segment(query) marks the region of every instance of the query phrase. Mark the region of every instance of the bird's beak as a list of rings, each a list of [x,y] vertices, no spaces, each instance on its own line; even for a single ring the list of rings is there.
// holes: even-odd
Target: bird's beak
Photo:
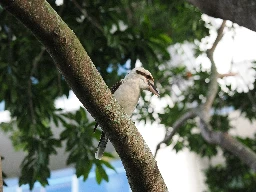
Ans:
[[[148,81],[149,87],[149,91],[158,96],[159,98],[160,95],[158,91],[157,91],[155,86],[151,83]]]

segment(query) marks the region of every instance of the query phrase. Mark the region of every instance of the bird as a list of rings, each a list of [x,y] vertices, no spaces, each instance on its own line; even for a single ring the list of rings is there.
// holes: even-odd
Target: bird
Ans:
[[[133,112],[135,109],[141,94],[141,90],[147,90],[151,92],[159,97],[160,95],[155,86],[154,85],[154,79],[150,72],[142,67],[136,67],[130,71],[125,77],[125,78],[121,80],[115,84],[111,87],[111,92],[114,96],[117,101],[124,110],[126,114],[130,117],[131,117]],[[95,154],[95,158],[100,160],[103,156],[106,146],[108,142],[108,138],[106,134],[102,131],[100,140]],[[98,123],[96,123],[94,130],[94,133],[98,125]]]

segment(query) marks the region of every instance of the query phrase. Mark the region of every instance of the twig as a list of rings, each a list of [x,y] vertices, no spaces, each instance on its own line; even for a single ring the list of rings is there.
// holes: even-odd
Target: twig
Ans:
[[[95,19],[93,20],[88,14],[86,10],[87,9],[84,9],[80,6],[76,0],[72,0],[74,4],[85,17],[85,18],[89,19],[87,20],[98,29],[101,31],[102,31],[102,27],[100,25]]]
[[[33,101],[32,86],[32,82],[31,77],[34,75],[37,68],[39,62],[43,55],[46,50],[43,46],[38,56],[37,55],[33,61],[32,66],[32,67],[28,81],[28,96],[29,106],[32,123],[32,124],[36,124],[36,119],[34,110]]]
[[[37,68],[38,64],[46,50],[45,47],[42,47],[40,53],[39,52],[38,57],[37,55],[33,61],[32,66],[33,66],[31,72],[30,71],[30,76],[34,75]]]
[[[237,73],[229,72],[231,73],[219,74],[218,73],[218,78],[222,78],[226,77],[235,76],[239,74]]]
[[[212,46],[207,52],[211,54],[212,56],[218,44],[221,40],[224,34],[223,31],[224,33],[224,29],[226,25],[226,20],[223,20],[223,21],[220,27],[217,32],[217,36]]]
[[[8,62],[10,65],[13,64],[13,50],[11,45],[12,41],[12,39],[13,35],[12,30],[10,26],[4,25],[3,28],[8,38]]]
[[[206,98],[206,102],[203,104],[204,108],[205,109],[207,114],[209,114],[209,112],[215,99],[218,89],[218,85],[217,80],[219,75],[217,71],[216,65],[214,61],[213,56],[215,50],[218,44],[222,38],[223,37],[223,33],[225,26],[226,22],[224,19],[223,21],[219,29],[218,28],[218,33],[216,38],[211,48],[207,50],[207,55],[210,60],[211,64],[211,72],[209,88],[207,92]],[[207,117],[207,120],[209,120],[209,117]]]
[[[173,124],[172,129],[171,131],[167,131],[166,135],[163,141],[162,141],[157,145],[154,157],[156,157],[157,153],[160,148],[161,144],[165,143],[166,145],[169,142],[178,130],[188,119],[192,119],[192,118],[196,117],[197,113],[196,110],[198,109],[195,109],[191,110],[182,115],[177,121]]]

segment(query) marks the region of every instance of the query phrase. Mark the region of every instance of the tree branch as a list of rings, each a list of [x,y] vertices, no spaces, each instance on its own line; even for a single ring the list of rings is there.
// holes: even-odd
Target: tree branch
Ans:
[[[44,46],[53,59],[56,65],[76,95],[86,108],[96,120],[102,128],[104,132],[106,132],[120,157],[125,168],[126,172],[132,191],[137,192],[147,191],[148,192],[154,191],[163,192],[168,191],[151,152],[133,123],[130,119],[123,111],[121,107],[113,97],[110,91],[74,33],[63,21],[45,0],[17,0],[13,1],[7,0],[0,0],[0,4],[11,13],[33,32],[34,34]]]
[[[90,23],[94,26],[101,31],[102,31],[102,27],[100,25],[95,19],[93,20],[88,14],[86,10],[87,9],[84,9],[80,6],[76,0],[72,0],[74,4],[84,16],[86,18],[87,18]]]
[[[217,32],[217,36],[212,46],[207,52],[211,57],[212,57],[215,50],[217,46],[221,40],[224,35],[224,29],[226,25],[226,20],[223,20],[223,21]]]
[[[222,78],[226,77],[235,76],[239,74],[237,73],[229,72],[231,73],[219,74],[218,73],[218,78]]]
[[[32,81],[31,77],[34,75],[37,68],[39,62],[45,51],[45,49],[43,46],[38,56],[35,57],[33,62],[32,65],[32,69],[31,69],[28,81],[28,97],[29,107],[30,111],[31,121],[33,124],[34,126],[36,123],[36,118],[34,110],[33,98],[32,89]]]
[[[212,65],[211,68],[211,74],[209,87],[208,91],[206,95],[206,102],[201,105],[197,110],[197,108],[187,113],[182,116],[174,123],[172,131],[167,132],[164,140],[160,142],[157,146],[155,154],[155,157],[162,143],[168,143],[172,138],[177,131],[180,126],[187,120],[194,117],[198,116],[200,117],[200,121],[199,125],[201,132],[202,137],[209,143],[218,145],[222,148],[230,152],[238,157],[242,161],[249,166],[252,170],[256,171],[256,154],[252,150],[241,143],[231,136],[225,133],[218,131],[213,131],[208,122],[210,121],[210,110],[212,106],[218,92],[218,86],[217,79],[221,77],[228,76],[236,75],[235,73],[223,74],[222,75],[218,74],[215,63],[213,57],[214,52],[218,44],[222,38],[225,25],[225,21],[224,20],[221,26],[218,31],[217,37],[212,46],[208,51],[207,49],[207,55]]]
[[[38,66],[38,64],[46,50],[45,47],[42,47],[40,53],[39,52],[38,56],[35,57],[33,62],[32,65],[32,69],[30,73],[30,76],[34,75]]]
[[[255,173],[256,171],[256,154],[249,148],[238,141],[227,133],[225,133],[218,131],[211,131],[212,129],[210,125],[205,121],[201,117],[200,120],[200,127],[201,133],[203,137],[208,143],[215,144],[219,145],[221,148],[225,149],[230,152],[234,155],[238,157],[241,161],[248,165]]]
[[[208,114],[209,116],[209,112],[211,108],[217,94],[218,88],[218,84],[217,80],[219,75],[217,71],[216,65],[214,61],[213,56],[215,50],[218,44],[222,38],[223,36],[223,32],[225,27],[226,21],[223,21],[219,29],[218,30],[217,36],[211,48],[207,50],[207,55],[211,63],[211,72],[209,88],[206,97],[206,102],[202,105],[204,106],[205,114]],[[209,120],[210,117],[208,116],[207,119]]]
[[[217,80],[219,76],[218,72],[217,71],[215,63],[213,59],[213,55],[216,48],[218,44],[221,40],[223,36],[223,32],[225,27],[226,21],[223,21],[219,29],[218,30],[217,36],[211,48],[207,50],[207,55],[210,60],[212,64],[211,69],[211,78],[209,87],[206,98],[206,102],[203,104],[203,108],[202,110],[200,106],[200,110],[204,111],[205,118],[207,115],[207,119],[210,119],[209,114],[210,108],[211,110],[212,105],[217,93],[218,89],[218,85]],[[160,148],[161,144],[165,143],[165,144],[169,142],[177,131],[180,126],[187,120],[196,117],[198,113],[199,109],[196,108],[186,113],[177,120],[172,127],[173,128],[171,132],[169,133],[167,132],[165,137],[163,141],[162,141],[157,145],[155,153],[155,158],[157,154],[157,152]]]
[[[196,110],[198,109],[193,109],[189,111],[184,114],[177,120],[175,122],[172,127],[172,128],[171,132],[169,129],[167,132],[164,139],[157,145],[154,157],[156,157],[157,153],[161,146],[161,144],[166,144],[170,142],[175,134],[178,130],[188,119],[192,119],[192,118],[196,117],[197,113]]]
[[[186,0],[191,3],[200,9],[201,11],[210,16],[223,19],[226,20],[231,20],[231,21],[240,25],[248,28],[254,31],[256,31],[256,12],[255,14],[256,7],[255,0],[238,1],[230,0],[214,0],[216,1],[208,0]]]
[[[207,51],[207,55],[212,63],[211,70],[211,78],[209,87],[206,98],[206,102],[203,104],[202,109],[198,114],[200,118],[200,122],[199,126],[203,137],[207,142],[212,144],[216,144],[223,148],[227,150],[238,157],[242,161],[248,165],[252,170],[256,171],[256,154],[252,150],[241,143],[227,133],[225,133],[218,131],[213,131],[209,124],[210,118],[210,110],[216,97],[218,91],[218,87],[217,78],[219,77],[213,57],[214,52],[218,44],[223,36],[223,31],[225,26],[225,22],[224,20],[220,28],[219,27],[217,38],[213,44],[212,48]]]

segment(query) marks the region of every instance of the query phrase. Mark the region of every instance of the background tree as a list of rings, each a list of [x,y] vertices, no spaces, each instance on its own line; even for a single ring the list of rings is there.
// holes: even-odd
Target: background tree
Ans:
[[[163,113],[157,114],[150,105],[146,109],[142,107],[138,112],[141,120],[159,121],[167,127],[166,137],[163,143],[169,145],[173,134],[179,134],[181,139],[173,146],[178,151],[186,147],[202,156],[212,157],[217,154],[217,145],[210,145],[208,142],[220,145],[225,151],[225,157],[229,163],[225,166],[211,167],[206,173],[208,177],[207,182],[211,190],[231,190],[252,187],[255,177],[251,169],[255,169],[251,162],[248,162],[236,153],[223,145],[222,141],[232,144],[225,136],[222,131],[227,132],[230,128],[230,118],[217,113],[218,109],[230,106],[240,110],[251,120],[255,119],[252,108],[246,107],[251,105],[251,99],[241,103],[241,98],[251,97],[255,98],[254,88],[247,93],[239,93],[235,90],[223,91],[217,84],[218,75],[212,56],[214,51],[221,37],[224,24],[219,32],[219,38],[207,53],[212,65],[212,70],[207,72],[200,68],[190,70],[183,64],[175,66],[167,62],[171,57],[166,49],[170,46],[189,42],[193,43],[208,35],[208,29],[201,18],[201,13],[191,5],[183,1],[156,1],[152,2],[144,1],[121,1],[118,5],[113,0],[103,3],[99,1],[66,1],[61,5],[57,6],[54,1],[49,1],[53,7],[79,38],[88,53],[107,84],[111,85],[125,74],[127,70],[133,68],[137,60],[141,61],[144,67],[150,69],[157,80],[162,96],[170,97],[174,102],[175,106],[166,106]],[[0,34],[0,64],[1,100],[5,103],[5,108],[11,112],[12,119],[11,123],[2,123],[1,128],[7,132],[12,132],[12,139],[15,147],[28,152],[22,164],[22,173],[19,184],[29,183],[32,188],[35,181],[39,181],[42,185],[46,185],[50,172],[48,165],[50,155],[56,153],[56,148],[61,146],[63,141],[67,141],[67,150],[70,154],[67,163],[75,165],[77,176],[82,176],[86,179],[93,164],[97,166],[96,173],[98,182],[109,180],[102,166],[112,167],[108,162],[94,160],[95,146],[92,145],[92,139],[99,139],[99,134],[91,134],[93,124],[89,122],[85,112],[81,109],[74,113],[66,113],[60,109],[56,109],[54,102],[57,98],[63,95],[68,96],[70,90],[63,78],[57,71],[46,51],[29,31],[14,18],[3,9],[1,9]],[[239,142],[231,138],[246,151],[255,163],[251,149],[255,140],[238,138]],[[50,125],[51,120],[58,126],[60,122],[65,128],[59,139],[54,137]],[[231,174],[229,187],[224,188],[218,180],[216,180]],[[201,118],[199,125],[201,132],[196,134],[191,129],[197,129],[195,115]],[[243,173],[230,174],[230,169],[235,167],[244,169]],[[177,96],[170,90],[174,86],[178,86],[182,94]],[[214,140],[211,136],[215,134],[219,135],[221,140]],[[211,107],[215,112],[213,116],[208,115]],[[238,178],[241,182],[237,185],[233,184]],[[190,107],[193,103],[197,105],[195,110]],[[74,127],[81,127],[81,130],[74,131]],[[251,184],[244,179],[251,177]],[[210,82],[206,83],[205,79],[212,77]],[[145,97],[143,102],[149,102],[149,98]],[[234,154],[244,161],[238,161]],[[222,173],[215,177],[213,173]],[[85,167],[84,162],[89,163]],[[180,130],[175,130],[175,126]]]
[[[255,167],[256,163],[255,144],[255,138],[250,138],[232,137],[229,133],[232,128],[231,123],[232,119],[229,115],[233,110],[225,115],[220,112],[223,109],[231,107],[236,110],[239,110],[243,116],[251,121],[255,120],[255,116],[253,115],[255,94],[253,90],[256,84],[254,80],[252,88],[240,93],[236,90],[232,89],[230,84],[225,84],[224,86],[218,85],[218,78],[224,78],[230,76],[234,76],[238,75],[237,73],[219,74],[216,67],[213,57],[214,52],[223,35],[226,21],[224,21],[218,30],[217,36],[211,48],[206,50],[206,54],[211,64],[211,69],[207,72],[202,67],[198,68],[183,79],[178,80],[176,85],[180,91],[178,98],[174,98],[175,103],[173,107],[167,106],[164,113],[159,115],[161,121],[167,128],[165,138],[158,144],[156,154],[162,144],[171,145],[177,152],[185,148],[198,154],[202,157],[212,158],[222,151],[226,165],[212,165],[206,172],[208,186],[210,191],[253,191],[255,187]],[[186,67],[180,69],[186,74]],[[167,118],[171,113],[172,118]],[[240,100],[234,100],[238,96]],[[187,82],[194,81],[189,85]],[[252,69],[255,70],[254,63]],[[173,137],[178,134],[178,138]],[[197,116],[199,120],[195,119]]]

